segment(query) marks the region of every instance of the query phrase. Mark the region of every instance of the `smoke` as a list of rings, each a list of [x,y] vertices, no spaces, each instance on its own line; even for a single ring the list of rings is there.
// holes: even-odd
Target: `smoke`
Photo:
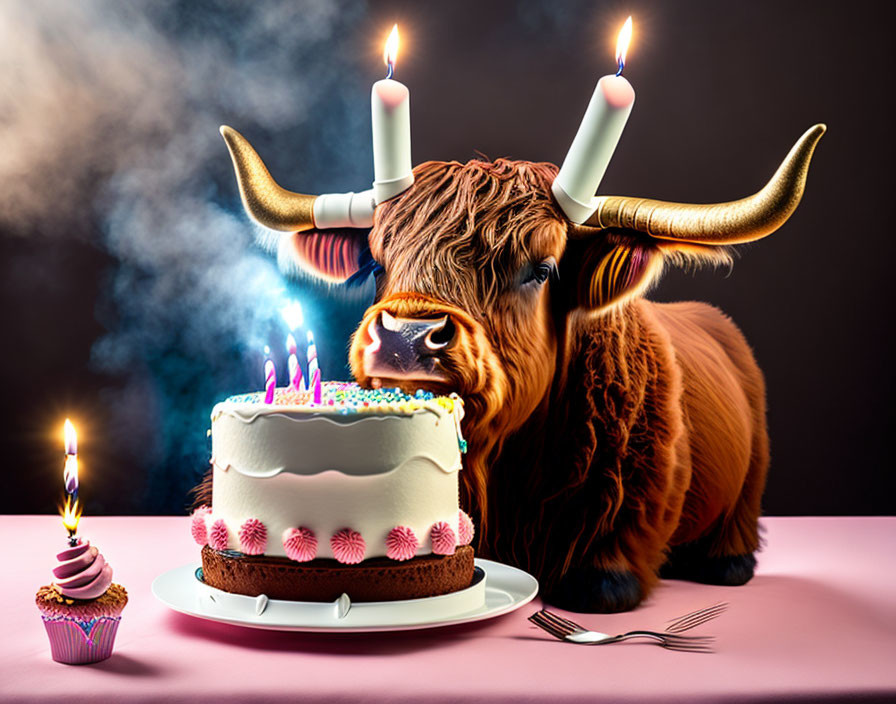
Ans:
[[[286,331],[276,312],[289,297],[310,301],[314,293],[282,278],[273,259],[256,245],[253,232],[238,203],[226,150],[216,128],[228,122],[249,136],[280,181],[301,191],[358,190],[370,181],[369,119],[365,108],[369,87],[356,73],[341,41],[364,17],[365,5],[347,0],[287,0],[261,3],[158,0],[130,4],[107,0],[6,0],[0,9],[0,226],[5,232],[26,237],[86,239],[104,250],[114,261],[96,314],[109,332],[94,344],[94,368],[122,379],[122,386],[104,394],[121,426],[110,441],[125,443],[135,461],[149,469],[145,510],[175,510],[209,458],[205,435],[211,403],[229,394],[260,386],[262,346],[278,350]],[[316,330],[324,374],[343,376],[346,338],[363,307],[363,293],[327,315],[329,329]],[[306,303],[306,319],[321,321],[326,315]]]

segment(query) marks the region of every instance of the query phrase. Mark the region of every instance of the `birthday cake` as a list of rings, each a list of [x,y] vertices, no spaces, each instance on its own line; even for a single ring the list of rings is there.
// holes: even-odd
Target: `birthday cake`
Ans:
[[[269,404],[263,392],[234,396],[215,406],[212,413],[212,502],[192,514],[192,534],[202,548],[203,579],[207,584],[227,592],[278,599],[330,602],[345,593],[354,601],[380,601],[427,597],[467,588],[473,579],[473,521],[458,508],[458,474],[465,445],[459,428],[464,406],[458,397],[435,396],[421,391],[409,396],[396,389],[367,390],[350,383],[325,382],[316,403],[312,393],[278,388]]]

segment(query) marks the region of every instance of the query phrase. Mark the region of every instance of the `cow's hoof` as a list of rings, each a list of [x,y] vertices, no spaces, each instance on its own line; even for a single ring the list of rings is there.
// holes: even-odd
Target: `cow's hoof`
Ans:
[[[756,565],[756,558],[752,553],[739,555],[716,557],[695,554],[685,549],[675,548],[660,571],[660,576],[665,579],[680,579],[707,584],[729,586],[743,585],[753,577]]]
[[[572,568],[564,575],[550,594],[544,597],[547,602],[559,608],[582,613],[610,613],[630,610],[637,606],[642,599],[641,587],[635,576],[630,572],[609,571],[593,568]]]

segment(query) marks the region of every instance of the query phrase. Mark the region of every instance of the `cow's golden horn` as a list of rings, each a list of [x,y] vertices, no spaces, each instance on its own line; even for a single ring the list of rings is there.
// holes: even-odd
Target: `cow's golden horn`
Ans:
[[[753,241],[769,235],[782,225],[795,210],[803,194],[810,161],[816,145],[826,130],[825,124],[816,124],[804,133],[791,150],[766,186],[752,196],[736,201],[714,204],[685,204],[630,197],[610,196],[599,197],[597,210],[584,224],[591,227],[604,228],[623,228],[639,231],[657,239],[712,245],[731,245]],[[587,228],[581,228],[583,236],[587,233]]]
[[[301,194],[286,190],[276,183],[258,154],[245,138],[233,128],[224,125],[219,128],[231,154],[242,200],[245,208],[249,215],[262,226],[275,230],[293,232],[307,230],[314,227],[313,206],[317,196]]]

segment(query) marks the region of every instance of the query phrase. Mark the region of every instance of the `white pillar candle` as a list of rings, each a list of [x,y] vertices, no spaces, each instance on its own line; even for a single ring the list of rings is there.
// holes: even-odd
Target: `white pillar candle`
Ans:
[[[604,75],[598,82],[577,133],[559,172],[552,185],[552,191],[559,204],[570,220],[575,223],[583,223],[596,209],[595,194],[623,131],[634,103],[635,93],[630,83],[621,74],[631,33],[631,18],[629,17],[619,35],[616,56],[619,69],[616,75]]]
[[[359,193],[350,192],[344,193],[322,194],[317,197],[313,205],[313,218],[315,227],[319,229],[348,228],[370,228],[373,223],[373,215],[376,203],[373,188]]]
[[[376,82],[372,87],[371,100],[371,111],[374,163],[374,178],[373,187],[375,202],[379,204],[406,190],[414,181],[411,158],[409,91],[406,86],[392,78],[398,49],[398,28],[396,24],[386,43],[384,60],[388,68],[387,78]]]

